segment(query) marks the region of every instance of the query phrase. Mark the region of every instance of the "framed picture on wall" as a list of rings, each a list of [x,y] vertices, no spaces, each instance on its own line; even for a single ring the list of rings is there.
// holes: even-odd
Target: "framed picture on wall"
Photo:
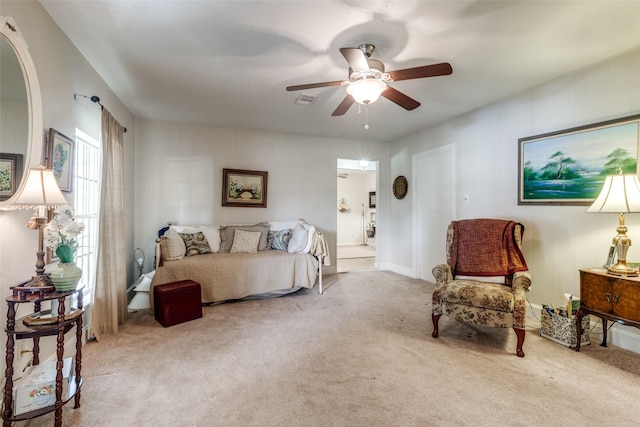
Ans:
[[[22,175],[23,159],[23,154],[0,153],[0,200],[6,200],[12,196],[13,196],[17,189],[17,185],[18,181]]]
[[[376,208],[376,193],[375,191],[373,192],[369,192],[369,208]]]
[[[45,263],[49,264],[60,261],[59,260],[54,249],[49,248],[51,247],[46,247],[46,251],[45,249],[46,254]],[[54,219],[55,213],[55,209],[53,208],[48,208],[47,211],[47,223],[49,223]]]
[[[264,171],[256,171],[236,169],[228,169],[224,168],[223,173],[222,206],[255,207],[267,208],[267,194],[268,172]]]
[[[640,139],[640,115],[626,117],[519,139],[519,167],[518,204],[590,205],[598,196],[607,175],[615,174],[620,167],[623,173],[636,174]]]
[[[45,163],[46,167],[52,169],[61,191],[68,192],[72,192],[73,164],[73,160],[74,144],[73,140],[52,128],[50,128],[45,151]]]

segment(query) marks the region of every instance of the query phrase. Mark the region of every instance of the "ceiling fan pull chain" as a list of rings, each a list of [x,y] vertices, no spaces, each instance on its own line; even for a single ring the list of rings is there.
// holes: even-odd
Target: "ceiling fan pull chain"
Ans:
[[[368,120],[368,104],[365,104],[365,124],[364,129],[367,130],[369,129]]]

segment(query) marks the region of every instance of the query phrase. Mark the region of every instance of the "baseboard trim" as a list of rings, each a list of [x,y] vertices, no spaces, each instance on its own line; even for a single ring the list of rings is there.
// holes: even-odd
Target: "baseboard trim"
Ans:
[[[416,278],[416,275],[414,269],[405,267],[390,263],[379,263],[379,270],[388,270],[400,274],[413,278]]]
[[[616,322],[609,322],[610,329],[608,331],[607,345],[613,345],[635,353],[640,354],[640,329],[622,325]],[[601,318],[591,315],[591,339],[592,345],[598,345],[602,340],[602,327]],[[533,314],[538,322],[540,318],[540,310],[543,308],[539,305],[531,304],[529,308],[533,309]]]

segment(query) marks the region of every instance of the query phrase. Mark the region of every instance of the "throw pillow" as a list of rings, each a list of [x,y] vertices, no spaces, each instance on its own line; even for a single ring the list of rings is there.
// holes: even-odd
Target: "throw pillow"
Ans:
[[[186,251],[186,247],[184,241],[181,237],[179,233],[171,227],[165,232],[166,242],[167,255],[166,259],[164,252],[162,255],[164,260],[178,260],[184,258]]]
[[[311,249],[313,242],[314,235],[315,231],[316,230],[314,226],[308,226],[307,241],[305,247],[302,252],[303,253],[309,253]]]
[[[290,253],[299,253],[303,252],[308,242],[308,231],[306,227],[299,223],[292,231],[287,250]]]
[[[282,250],[287,251],[291,235],[291,229],[285,229],[283,230],[269,232],[273,239],[271,246],[272,249],[278,250]]]
[[[273,245],[274,233],[273,231],[269,231],[267,238],[267,249],[273,249]]]
[[[201,232],[202,231],[206,238],[208,242],[212,252],[219,252],[221,240],[220,235],[220,226],[203,226],[199,228]]]
[[[186,248],[185,256],[189,256],[200,255],[200,254],[211,253],[211,249],[206,238],[202,232],[197,232],[195,233],[179,233],[183,240]]]
[[[258,251],[262,251],[267,249],[267,241],[269,229],[269,223],[259,223],[261,224],[242,226],[226,226],[220,227],[220,236],[221,240],[219,252],[230,252],[234,237],[235,230],[238,229],[245,231],[261,232],[260,242],[258,246]]]
[[[257,253],[258,246],[261,236],[262,232],[255,232],[247,231],[236,229],[234,233],[234,237],[232,246],[229,253]]]

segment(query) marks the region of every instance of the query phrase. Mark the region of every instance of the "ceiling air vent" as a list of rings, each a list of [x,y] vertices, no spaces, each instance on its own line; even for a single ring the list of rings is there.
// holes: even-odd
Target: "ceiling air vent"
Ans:
[[[310,105],[315,101],[316,97],[311,95],[306,94],[302,94],[296,99],[295,103],[297,104],[304,105]]]

